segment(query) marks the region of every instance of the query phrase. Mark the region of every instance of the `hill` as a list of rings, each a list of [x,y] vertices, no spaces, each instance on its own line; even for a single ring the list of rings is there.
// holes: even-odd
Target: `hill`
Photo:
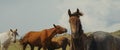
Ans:
[[[118,30],[114,32],[111,32],[113,36],[114,35],[120,36],[120,30]]]

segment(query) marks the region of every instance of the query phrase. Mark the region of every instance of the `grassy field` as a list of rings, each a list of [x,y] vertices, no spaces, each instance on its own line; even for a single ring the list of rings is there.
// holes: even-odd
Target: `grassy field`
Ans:
[[[22,50],[22,48],[19,43],[19,42],[15,43],[11,43],[8,49],[9,50]],[[29,44],[26,48],[26,50],[30,50]],[[70,50],[68,45],[66,49],[66,50]],[[55,49],[58,50],[63,50],[61,48],[59,49]],[[37,48],[36,46],[34,50],[37,50]],[[0,48],[0,50],[1,50],[1,49]],[[41,50],[42,50],[42,49],[41,48]]]

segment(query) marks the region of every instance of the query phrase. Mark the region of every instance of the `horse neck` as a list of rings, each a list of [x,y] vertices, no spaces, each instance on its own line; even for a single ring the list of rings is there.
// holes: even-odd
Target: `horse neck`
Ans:
[[[77,33],[83,34],[84,33],[82,27],[81,20],[77,25]]]
[[[51,40],[57,33],[56,32],[56,28],[53,28],[49,30],[51,32],[49,33],[48,34],[48,39]]]
[[[10,30],[7,34],[10,39],[12,39],[10,35],[11,33],[11,32]]]
[[[0,35],[2,36],[4,40],[8,39],[12,39],[10,36],[10,30],[9,32],[5,32]]]

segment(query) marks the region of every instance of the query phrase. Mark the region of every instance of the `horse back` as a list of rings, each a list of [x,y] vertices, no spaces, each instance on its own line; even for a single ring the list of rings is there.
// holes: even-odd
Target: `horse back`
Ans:
[[[41,36],[43,39],[44,37],[43,38],[45,31],[44,30],[42,31],[31,31],[26,34],[23,38],[23,42],[27,43],[27,42],[32,44],[36,44],[35,43],[37,44],[40,43],[42,39],[41,40]]]
[[[117,41],[113,38],[115,37],[110,34],[111,33],[100,31],[96,31],[98,32],[95,32],[89,36],[93,36],[92,37],[91,41],[92,39],[89,50],[114,50],[114,48],[116,48],[115,41]],[[115,47],[113,47],[114,45]]]
[[[66,45],[69,44],[69,39],[65,37],[61,36],[60,37],[56,37],[52,38],[52,42],[56,42],[58,45],[62,46],[66,44]]]
[[[48,35],[47,32],[48,34],[47,29],[40,31],[31,31],[26,34],[25,37],[29,42],[33,43],[39,40],[39,42],[44,42],[46,39]]]

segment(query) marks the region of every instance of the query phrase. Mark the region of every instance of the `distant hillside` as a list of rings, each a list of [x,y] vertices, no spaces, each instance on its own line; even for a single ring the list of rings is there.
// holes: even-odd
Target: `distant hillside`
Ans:
[[[71,34],[65,33],[61,35],[62,34],[56,35],[58,36],[62,36],[66,37],[70,39],[71,38]],[[118,30],[114,32],[111,32],[111,34],[117,36],[115,35],[120,36],[120,30]],[[86,32],[85,34],[88,36],[94,32]]]
[[[115,35],[120,36],[120,30],[116,30],[118,31],[112,32],[112,35]]]

